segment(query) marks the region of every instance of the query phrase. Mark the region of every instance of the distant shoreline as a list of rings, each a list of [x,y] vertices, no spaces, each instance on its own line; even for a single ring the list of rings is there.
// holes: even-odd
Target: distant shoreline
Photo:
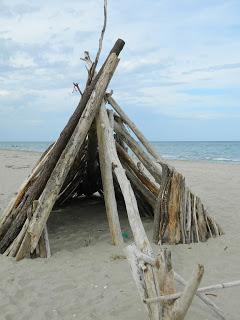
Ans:
[[[204,164],[204,163],[208,164],[212,164],[231,165],[240,165],[240,161],[213,160],[205,159],[182,159],[168,158],[161,155],[164,159],[171,163],[195,163]],[[8,152],[12,154],[20,153],[23,154],[30,154],[39,156],[45,151],[29,150],[14,149],[2,148],[0,146],[0,152],[8,153]]]

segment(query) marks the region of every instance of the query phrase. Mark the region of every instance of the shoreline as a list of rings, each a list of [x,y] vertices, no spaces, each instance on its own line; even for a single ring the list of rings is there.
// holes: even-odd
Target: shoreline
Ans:
[[[197,163],[201,164],[204,163],[209,164],[213,164],[232,165],[240,165],[240,161],[236,161],[230,160],[229,161],[225,160],[215,160],[197,159],[182,159],[168,158],[164,157],[160,154],[161,157],[166,161],[170,163],[179,162],[184,162],[182,163],[189,162]],[[17,152],[22,153],[35,154],[40,156],[44,151],[31,150],[13,149],[4,148],[0,148],[0,152]]]
[[[15,149],[1,148],[0,149],[0,153],[1,151],[8,152],[14,152],[27,153],[31,153],[35,154],[33,153],[40,154],[41,154],[45,151],[30,150]]]

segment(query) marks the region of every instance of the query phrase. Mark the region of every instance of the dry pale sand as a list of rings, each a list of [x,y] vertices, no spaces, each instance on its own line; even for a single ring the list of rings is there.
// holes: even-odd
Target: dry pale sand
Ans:
[[[49,223],[50,240],[53,254],[50,259],[23,260],[17,263],[11,258],[0,256],[0,271],[1,275],[0,290],[0,319],[12,320],[43,319],[81,319],[108,320],[112,319],[125,320],[145,320],[146,316],[130,272],[128,263],[124,258],[122,249],[111,246],[104,208],[104,204],[96,199],[90,199],[73,204],[52,214]],[[239,220],[240,210],[240,165],[218,164],[199,162],[179,162],[171,162],[186,176],[190,186],[201,196],[209,210],[217,219],[224,229],[225,235],[220,238],[211,240],[206,243],[190,245],[180,245],[171,247],[175,269],[185,277],[189,277],[196,263],[201,263],[205,265],[205,272],[203,284],[212,284],[224,281],[240,279],[240,224]],[[0,208],[1,212],[38,158],[38,153],[8,151],[0,150]],[[211,298],[224,309],[228,319],[240,319],[240,287],[217,291],[217,297]],[[214,315],[196,298],[186,318],[196,320],[215,319]],[[124,208],[120,208],[122,230],[130,232]],[[144,225],[150,238],[151,234],[152,221],[144,219]]]

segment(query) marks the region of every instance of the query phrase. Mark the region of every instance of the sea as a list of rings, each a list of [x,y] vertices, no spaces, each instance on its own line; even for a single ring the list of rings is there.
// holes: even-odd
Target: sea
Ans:
[[[204,161],[217,162],[236,163],[240,163],[240,141],[196,141],[151,141],[152,144],[162,157],[166,159],[177,160],[193,160]],[[0,149],[16,150],[20,150],[42,152],[52,143],[52,141],[44,142],[45,141],[31,142],[25,142],[14,141],[10,142],[0,142]]]

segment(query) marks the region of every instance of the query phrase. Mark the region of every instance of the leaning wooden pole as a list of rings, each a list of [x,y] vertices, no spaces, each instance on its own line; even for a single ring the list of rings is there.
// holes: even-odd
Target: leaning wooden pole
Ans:
[[[111,158],[111,154],[110,156],[106,137],[107,135],[106,130],[110,130],[104,124],[101,120],[101,118],[99,115],[96,120],[97,124],[97,133],[98,141],[99,157],[101,172],[105,204],[112,241],[113,245],[119,245],[123,243],[123,241],[119,219],[116,200],[115,195],[113,180]],[[103,101],[101,109],[105,104]]]
[[[101,123],[107,128],[105,137],[109,149],[109,153],[111,157],[111,162],[114,174],[117,179],[123,195],[125,203],[129,221],[133,234],[135,242],[140,251],[149,255],[153,255],[151,247],[143,226],[141,220],[139,213],[136,199],[130,183],[126,176],[125,171],[122,166],[117,154],[115,143],[113,135],[113,130],[110,125],[108,117],[107,112],[103,104],[99,112],[99,116]],[[156,279],[156,275],[151,268],[146,269],[144,274],[148,295],[150,297],[156,296],[159,291],[158,287],[155,286]],[[157,320],[160,316],[160,309],[159,305],[152,305],[148,307],[150,316],[152,320]]]

